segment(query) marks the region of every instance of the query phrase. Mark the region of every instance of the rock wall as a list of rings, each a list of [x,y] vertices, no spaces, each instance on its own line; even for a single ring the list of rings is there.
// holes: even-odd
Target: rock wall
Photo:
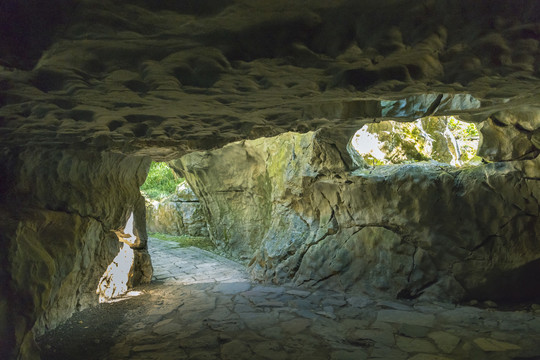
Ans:
[[[183,182],[176,187],[176,193],[166,198],[159,201],[155,200],[146,199],[146,208],[147,232],[156,232],[174,235],[185,235],[199,237],[208,237],[208,233],[206,220],[204,216],[202,206],[198,199],[186,182]]]
[[[144,202],[138,189],[144,181],[150,160],[109,153],[90,153],[83,151],[29,149],[4,151],[1,172],[3,177],[0,202],[1,252],[0,284],[2,288],[0,299],[0,358],[37,359],[33,336],[55,326],[74,312],[97,302],[96,288],[100,278],[120,248],[118,238],[112,230],[122,230],[131,212],[135,213],[138,243],[133,245],[134,251],[147,260],[137,264],[141,267],[133,270],[133,274],[151,274],[151,266],[146,251],[146,235],[144,225]]]
[[[272,138],[234,143],[216,151],[190,154],[175,162],[205,206],[211,236],[223,250],[248,264],[253,276],[258,280],[318,287],[323,286],[353,292],[360,289],[391,297],[410,298],[419,297],[457,301],[469,298],[511,300],[529,299],[540,295],[540,280],[530,274],[540,272],[539,159],[494,163],[468,168],[423,164],[375,167],[350,171],[344,163],[347,154],[338,150],[340,145],[319,132],[302,135],[291,133]]]

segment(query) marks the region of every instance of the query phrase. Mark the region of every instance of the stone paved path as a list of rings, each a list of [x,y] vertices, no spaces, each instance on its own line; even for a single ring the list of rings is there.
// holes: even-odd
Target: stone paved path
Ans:
[[[116,345],[110,350],[110,359],[326,359],[405,359],[422,360],[465,359],[540,359],[540,311],[527,311],[507,312],[446,304],[434,304],[376,300],[360,294],[352,296],[326,291],[312,291],[276,286],[265,286],[251,283],[243,267],[233,262],[196,248],[177,248],[174,243],[151,239],[150,245],[157,283],[144,290],[150,294],[148,305],[129,312],[117,333]]]
[[[361,294],[349,295],[328,291],[316,291],[278,286],[266,286],[252,283],[241,265],[197,248],[180,248],[174,243],[150,238],[150,248],[155,270],[155,282],[134,290],[130,295],[141,294],[125,300],[99,306],[76,314],[64,324],[41,339],[44,360],[85,359],[146,359],[150,360],[213,359],[235,360],[248,359],[297,359],[316,360],[411,359],[416,360],[481,359],[540,359],[540,308],[537,304],[532,311],[503,311],[445,304],[380,300]]]

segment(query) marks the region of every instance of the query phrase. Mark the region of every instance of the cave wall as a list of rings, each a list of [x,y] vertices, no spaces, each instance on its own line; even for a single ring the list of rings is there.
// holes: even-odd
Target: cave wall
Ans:
[[[278,262],[307,256],[340,234],[368,225],[368,217],[347,222],[345,203],[361,215],[363,207],[351,200],[358,196],[347,188],[376,187],[376,179],[349,174],[358,159],[348,159],[345,139],[365,123],[390,119],[406,121],[424,116],[455,115],[472,122],[486,121],[485,135],[491,131],[498,144],[482,147],[485,160],[509,162],[501,166],[487,165],[471,175],[457,174],[456,179],[466,178],[465,194],[474,193],[476,175],[481,191],[495,182],[504,195],[493,212],[496,217],[505,209],[513,217],[518,203],[525,215],[510,218],[503,236],[534,231],[524,222],[537,214],[534,205],[538,196],[515,200],[535,182],[539,144],[540,2],[527,0],[416,0],[259,1],[247,0],[214,1],[8,0],[0,2],[0,177],[1,240],[0,269],[0,351],[13,351],[21,358],[30,358],[32,327],[39,331],[67,315],[84,297],[83,278],[95,279],[119,247],[109,230],[123,227],[132,207],[141,209],[138,191],[146,161],[134,156],[150,156],[157,161],[168,161],[193,151],[216,149],[235,141],[285,133],[319,131],[318,135],[284,135],[285,148],[269,139],[233,145],[215,153],[195,154],[184,166],[213,221],[211,232],[225,250],[248,262],[258,278],[286,278],[301,282],[307,268],[278,266]],[[405,262],[413,245],[436,259],[433,248],[406,243],[408,232],[367,228],[353,236],[377,231],[388,248],[402,241]],[[143,225],[128,246],[137,250],[140,281],[149,276]],[[425,186],[459,189],[460,182],[445,180],[446,187],[440,186],[436,169],[415,170]],[[521,262],[501,261],[503,271],[523,265],[534,271],[534,249],[525,241]],[[490,222],[482,218],[472,225],[479,238],[491,233],[483,228]],[[398,173],[387,175],[416,191],[416,181],[404,181]],[[427,278],[416,279],[409,292],[418,291]],[[106,285],[113,281],[114,267],[100,282]],[[454,205],[478,208],[457,196]],[[509,190],[495,179],[506,179],[517,186]],[[139,209],[135,217],[140,225],[144,215]],[[404,277],[392,285],[401,291]],[[319,284],[336,282],[337,274]],[[319,245],[308,245],[328,233]],[[493,244],[508,240],[495,235]],[[461,272],[448,269],[450,279]],[[443,279],[444,271],[437,268],[436,275]],[[321,196],[333,196],[326,205]],[[380,211],[395,211],[378,204]],[[284,161],[271,161],[277,153]],[[535,120],[521,124],[523,118]]]
[[[97,303],[96,289],[98,282],[119,249],[118,237],[111,230],[121,229],[133,210],[144,219],[144,202],[138,188],[144,181],[150,163],[148,159],[104,152],[98,153],[76,150],[18,149],[3,153],[2,171],[4,175],[1,194],[0,223],[2,230],[0,237],[2,246],[1,269],[2,290],[0,300],[0,347],[4,358],[16,357],[24,359],[37,358],[33,337],[54,327],[76,311]],[[136,252],[146,254],[146,234],[143,220],[139,219],[137,230],[139,243],[134,246]],[[150,269],[133,269],[138,273],[147,273]],[[151,266],[147,261],[143,266]]]
[[[371,167],[352,170],[341,142],[330,138],[322,132],[304,134],[288,133],[276,137],[230,144],[219,150],[189,154],[173,163],[182,172],[205,206],[211,237],[222,250],[247,264],[254,278],[259,280],[315,287],[328,287],[346,291],[366,290],[382,296],[460,301],[473,298],[512,301],[531,299],[540,295],[540,279],[536,275],[540,270],[539,159],[496,162],[473,167],[457,168],[441,164],[417,164]],[[483,148],[498,145],[499,141],[488,121],[483,127]]]
[[[147,231],[181,236],[208,237],[208,231],[206,221],[199,200],[185,181],[177,185],[175,193],[163,199],[159,200],[146,199],[146,221]]]

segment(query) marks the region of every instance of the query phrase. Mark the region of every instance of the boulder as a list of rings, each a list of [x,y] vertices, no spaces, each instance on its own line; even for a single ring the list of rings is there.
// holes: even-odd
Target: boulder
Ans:
[[[203,208],[194,192],[191,189],[185,180],[177,186],[176,193],[159,201],[156,200],[146,199],[146,208],[147,230],[150,232],[156,232],[180,236],[184,235],[198,237],[208,237],[207,223],[203,212]]]

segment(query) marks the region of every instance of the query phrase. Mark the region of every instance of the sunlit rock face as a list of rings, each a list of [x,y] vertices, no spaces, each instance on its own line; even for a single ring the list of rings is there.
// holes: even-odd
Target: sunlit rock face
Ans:
[[[540,225],[538,209],[540,167],[537,159],[460,168],[427,163],[370,167],[349,172],[337,145],[318,133],[297,134],[289,133],[277,137],[236,143],[215,151],[189,154],[175,162],[205,204],[212,238],[225,251],[248,264],[254,277],[260,280],[316,287],[329,287],[345,291],[366,290],[382,296],[460,301],[469,298],[504,300],[525,300],[540,296],[538,280],[529,274],[540,271]]]
[[[33,336],[54,327],[75,311],[96,303],[98,297],[95,292],[99,279],[120,249],[118,238],[112,230],[122,230],[132,212],[141,213],[144,220],[144,202],[137,188],[143,183],[149,164],[149,159],[129,157],[120,154],[41,149],[13,150],[3,153],[2,174],[1,234],[2,248],[0,277],[2,281],[1,318],[7,321],[1,321],[2,351],[20,346],[19,358],[34,358]],[[146,231],[142,226],[137,232],[139,241],[132,244],[134,256],[143,257],[146,252]],[[140,280],[140,274],[151,272],[151,264],[147,261],[144,267],[137,263],[136,278]]]
[[[208,233],[206,220],[203,214],[202,206],[197,197],[186,182],[181,182],[176,189],[176,193],[159,201],[146,199],[146,207],[147,231],[163,233],[173,235],[203,237],[208,237]]]

